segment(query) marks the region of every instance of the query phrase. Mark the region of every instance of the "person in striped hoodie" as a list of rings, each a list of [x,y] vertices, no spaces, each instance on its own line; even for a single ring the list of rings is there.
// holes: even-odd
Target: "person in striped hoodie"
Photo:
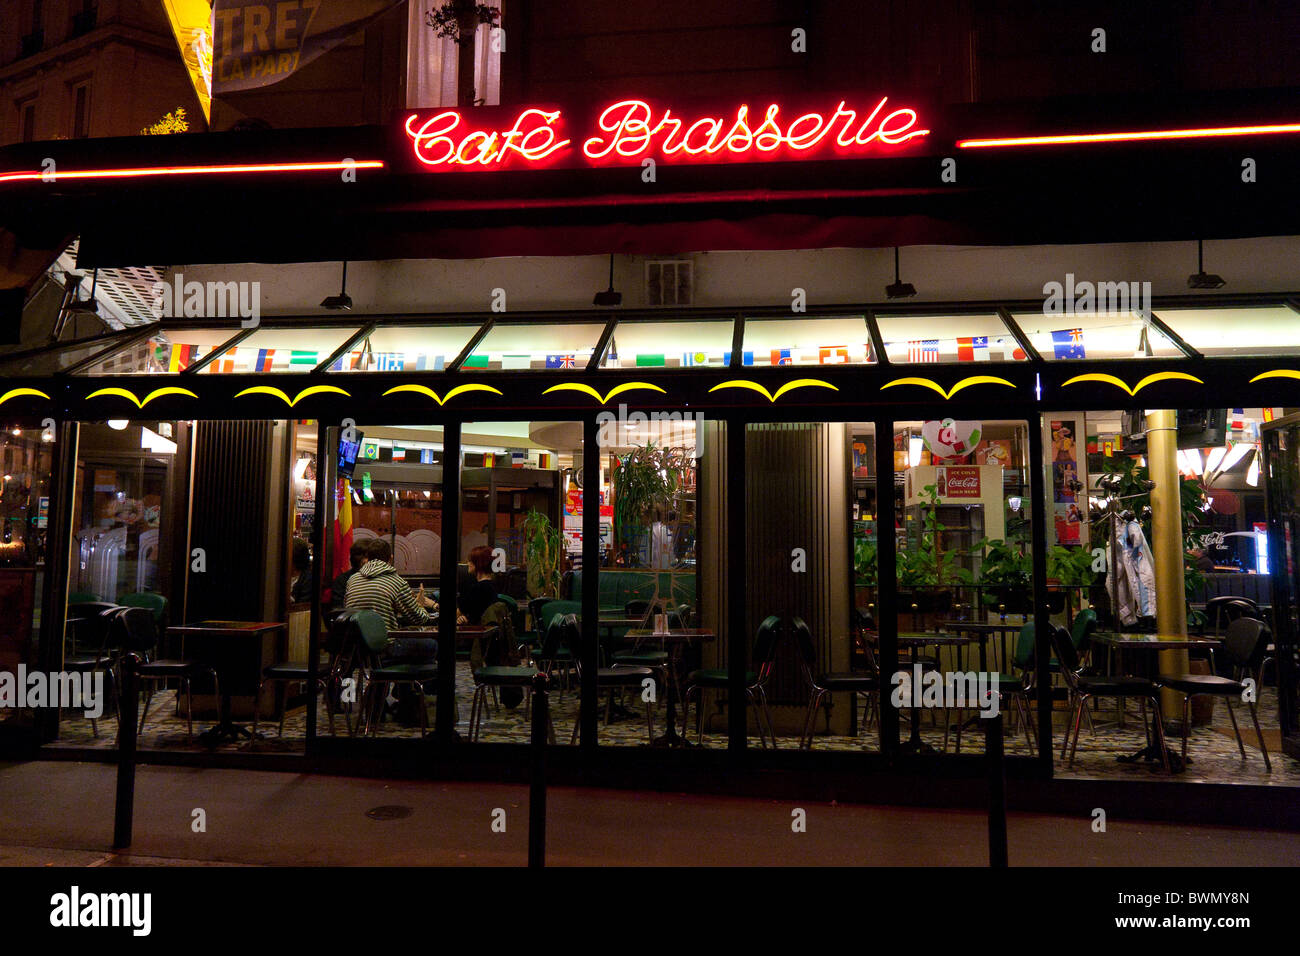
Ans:
[[[348,579],[344,604],[347,610],[372,610],[379,614],[388,630],[429,625],[437,619],[437,604],[424,594],[423,587],[414,592],[391,563],[391,547],[385,539],[376,537],[368,541],[368,560]]]

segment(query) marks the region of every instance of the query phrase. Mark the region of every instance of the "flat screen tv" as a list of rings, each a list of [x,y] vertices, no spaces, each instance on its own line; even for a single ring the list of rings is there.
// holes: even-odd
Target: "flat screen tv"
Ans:
[[[363,435],[361,431],[355,431],[355,441],[348,441],[341,438],[339,444],[339,454],[337,466],[338,477],[350,479],[353,474]]]

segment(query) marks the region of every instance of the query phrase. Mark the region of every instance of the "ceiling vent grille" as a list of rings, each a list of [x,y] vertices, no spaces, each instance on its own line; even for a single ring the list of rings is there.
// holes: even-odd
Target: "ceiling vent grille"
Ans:
[[[648,260],[646,264],[646,303],[651,306],[688,306],[693,304],[693,260]]]

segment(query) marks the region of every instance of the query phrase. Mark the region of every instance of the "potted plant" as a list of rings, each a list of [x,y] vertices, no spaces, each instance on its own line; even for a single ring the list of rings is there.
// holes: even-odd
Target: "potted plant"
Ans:
[[[457,98],[459,108],[472,107],[478,103],[474,86],[474,71],[475,61],[474,50],[477,28],[481,25],[495,26],[501,14],[499,8],[469,0],[448,0],[439,7],[426,13],[426,24],[432,28],[438,37],[450,39],[456,44],[458,56],[457,69]]]
[[[561,564],[563,541],[560,531],[552,525],[547,516],[535,510],[530,510],[523,519],[521,525],[524,538],[527,567],[527,587],[530,597],[558,597],[561,579]]]
[[[959,552],[941,548],[941,527],[939,523],[937,485],[929,484],[921,490],[923,500],[918,541],[896,551],[896,573],[899,590],[899,613],[911,613],[912,627],[928,625],[935,616],[948,613],[953,603],[952,585],[973,583],[973,573],[958,564]]]
[[[651,521],[656,510],[670,506],[677,489],[678,477],[677,471],[665,467],[660,454],[652,442],[617,460],[612,473],[613,497],[613,525],[618,539],[617,546],[623,555],[625,567],[639,566],[644,537],[649,533]]]
[[[986,539],[981,540],[972,550],[981,557],[979,581],[981,603],[991,608],[1005,609],[1006,613],[1027,614],[1032,607],[1032,556],[1023,552],[1021,548],[1008,543],[1002,539]]]

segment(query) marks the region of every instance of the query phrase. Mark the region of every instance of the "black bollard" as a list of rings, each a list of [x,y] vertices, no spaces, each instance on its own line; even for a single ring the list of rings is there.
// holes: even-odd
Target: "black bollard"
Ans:
[[[528,866],[540,868],[545,866],[546,788],[546,749],[548,738],[549,721],[547,691],[547,676],[543,673],[539,673],[533,678],[531,740],[531,769],[528,840]]]
[[[988,771],[989,803],[989,866],[997,868],[1008,868],[1008,855],[1003,732],[1003,718],[1000,709],[996,716],[984,718],[986,737],[986,755],[989,764]]]
[[[137,728],[137,683],[135,675],[135,668],[138,662],[137,656],[129,652],[123,652],[119,661],[120,684],[118,698],[118,763],[117,772],[113,846],[114,850],[130,848],[132,840],[136,760]]]

